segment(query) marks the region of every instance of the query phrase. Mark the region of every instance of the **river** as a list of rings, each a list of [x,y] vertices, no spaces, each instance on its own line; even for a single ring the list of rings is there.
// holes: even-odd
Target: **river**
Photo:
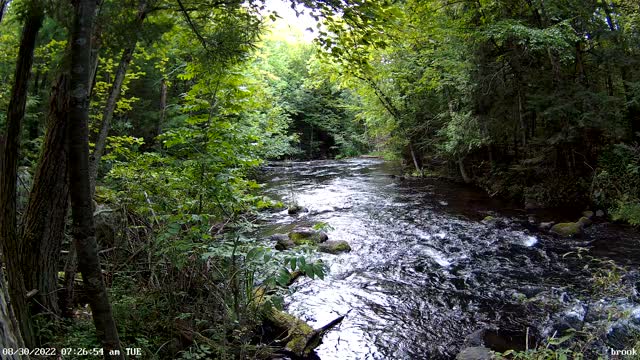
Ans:
[[[437,179],[402,179],[397,165],[375,159],[353,159],[338,161],[291,162],[273,163],[266,167],[261,179],[267,195],[287,203],[294,201],[310,210],[292,217],[285,211],[263,214],[258,234],[284,233],[294,225],[312,225],[322,221],[334,228],[328,232],[330,239],[349,241],[352,252],[338,255],[319,254],[329,268],[324,280],[303,278],[294,284],[286,301],[286,310],[318,327],[343,314],[348,314],[340,327],[327,334],[316,354],[322,359],[451,359],[474,339],[472,333],[483,330],[482,341],[494,350],[533,348],[542,341],[571,327],[601,331],[606,340],[593,342],[591,354],[606,353],[609,347],[629,347],[629,334],[640,328],[639,283],[638,275],[640,236],[630,228],[601,223],[592,225],[581,239],[560,239],[537,229],[537,222],[551,220],[577,220],[581,212],[545,213],[530,214],[468,187]],[[629,271],[602,284],[592,279],[595,273],[601,280],[613,263]],[[607,313],[626,314],[607,326]],[[612,264],[591,260],[591,256],[601,260],[612,260]],[[481,221],[487,216],[495,217],[493,221]]]

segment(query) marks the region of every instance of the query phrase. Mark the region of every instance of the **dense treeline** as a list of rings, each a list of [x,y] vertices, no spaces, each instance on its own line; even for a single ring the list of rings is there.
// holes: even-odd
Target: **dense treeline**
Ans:
[[[370,128],[419,172],[447,169],[458,173],[464,180],[484,187],[490,194],[514,199],[530,208],[540,207],[582,205],[591,202],[612,211],[613,217],[637,223],[640,215],[638,197],[640,192],[638,136],[640,120],[638,103],[640,79],[638,70],[640,35],[640,9],[634,1],[542,1],[530,0],[488,1],[406,1],[376,14],[375,28],[385,36],[373,37],[339,21],[332,23],[334,36],[319,41],[329,58],[343,68],[348,87],[355,78],[363,88],[365,118]]]
[[[442,174],[478,184],[495,196],[510,197],[530,207],[595,203],[619,219],[640,223],[640,72],[640,9],[634,1],[507,0],[449,1],[291,1],[318,23],[309,25],[318,34],[314,44],[268,31],[279,15],[266,9],[263,2],[196,0],[79,1],[1,0],[0,5],[0,79],[0,134],[2,169],[0,176],[0,232],[7,285],[1,280],[0,301],[0,345],[115,348],[140,346],[147,357],[174,358],[268,356],[274,349],[263,346],[261,319],[265,308],[278,307],[280,295],[295,269],[309,276],[322,275],[322,265],[308,261],[306,253],[276,254],[241,235],[257,211],[282,205],[260,196],[252,174],[267,159],[311,159],[355,156],[373,151],[403,158],[416,175]]]

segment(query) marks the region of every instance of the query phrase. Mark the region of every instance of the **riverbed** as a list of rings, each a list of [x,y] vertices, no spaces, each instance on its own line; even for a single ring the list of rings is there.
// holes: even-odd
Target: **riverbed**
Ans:
[[[438,179],[404,179],[397,164],[375,159],[352,159],[339,161],[288,162],[271,163],[260,178],[266,194],[287,204],[296,203],[307,208],[308,212],[290,216],[286,210],[262,215],[257,233],[261,236],[282,232],[294,225],[329,224],[329,239],[349,241],[352,252],[338,255],[318,254],[329,267],[325,280],[303,278],[295,283],[286,299],[286,310],[318,327],[341,315],[348,314],[340,327],[327,334],[316,354],[322,359],[451,359],[464,347],[473,345],[477,337],[494,350],[533,348],[552,336],[560,336],[567,328],[602,329],[603,340],[595,341],[589,351],[593,354],[606,353],[610,347],[624,348],[629,345],[630,335],[640,327],[638,267],[640,263],[640,236],[631,228],[609,224],[603,219],[588,228],[584,236],[577,239],[560,239],[537,228],[542,221],[576,221],[582,210],[532,213],[492,198],[473,188]],[[611,269],[620,269],[619,277],[603,284],[593,280],[594,274],[602,277]],[[610,324],[606,323],[607,313],[625,313]]]

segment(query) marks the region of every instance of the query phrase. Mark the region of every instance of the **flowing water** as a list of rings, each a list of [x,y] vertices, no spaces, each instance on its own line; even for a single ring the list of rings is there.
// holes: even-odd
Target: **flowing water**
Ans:
[[[628,345],[628,334],[640,324],[640,311],[637,295],[640,290],[637,269],[640,262],[640,237],[630,229],[604,224],[594,224],[580,240],[559,239],[539,230],[529,222],[531,215],[490,198],[478,191],[441,180],[396,178],[401,171],[393,164],[373,159],[354,160],[275,163],[266,168],[263,180],[267,194],[286,203],[294,201],[310,210],[293,217],[285,211],[267,214],[261,220],[260,234],[284,233],[294,225],[310,225],[320,222],[328,223],[333,229],[328,232],[330,239],[349,241],[353,251],[338,255],[321,255],[330,270],[324,280],[298,279],[286,301],[286,310],[318,328],[342,314],[348,314],[340,327],[327,334],[317,352],[320,359],[453,359],[462,347],[479,342],[470,334],[485,329],[480,341],[495,350],[523,349],[570,327],[578,328],[604,323],[608,309],[623,309],[628,317],[606,328],[607,340],[594,350],[605,352],[609,346],[623,348]],[[621,280],[613,279],[622,289],[604,289],[594,296],[593,270],[608,266],[590,261],[588,256],[577,256],[579,248],[590,249],[579,253],[612,260],[630,270]],[[568,212],[561,214],[536,214],[538,221],[553,217],[576,221],[580,215]],[[488,215],[494,216],[494,221],[481,221]]]

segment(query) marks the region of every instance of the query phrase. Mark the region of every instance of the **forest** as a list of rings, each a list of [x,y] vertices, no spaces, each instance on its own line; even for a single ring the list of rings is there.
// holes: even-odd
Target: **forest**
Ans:
[[[307,217],[303,193],[289,177],[286,196],[274,198],[265,192],[264,171],[272,164],[297,164],[310,169],[323,161],[367,159],[400,165],[392,180],[412,184],[441,180],[478,191],[524,211],[589,212],[568,231],[555,231],[555,238],[594,236],[585,229],[592,216],[636,234],[640,221],[640,2],[627,0],[0,0],[0,159],[0,350],[2,359],[51,358],[237,359],[312,358],[314,348],[349,315],[334,316],[316,329],[283,309],[297,277],[326,282],[332,268],[309,244],[284,252],[261,240],[255,231],[265,213]],[[506,348],[493,355],[510,359],[583,358],[604,335],[584,331],[580,338],[558,337],[531,350],[527,326],[527,350]],[[639,276],[634,262],[627,278],[617,265],[597,277],[608,286]],[[336,233],[333,223],[321,219],[313,224],[312,236]],[[640,330],[627,339],[640,351]],[[628,297],[638,304],[639,280]],[[566,251],[581,257],[586,244]]]

